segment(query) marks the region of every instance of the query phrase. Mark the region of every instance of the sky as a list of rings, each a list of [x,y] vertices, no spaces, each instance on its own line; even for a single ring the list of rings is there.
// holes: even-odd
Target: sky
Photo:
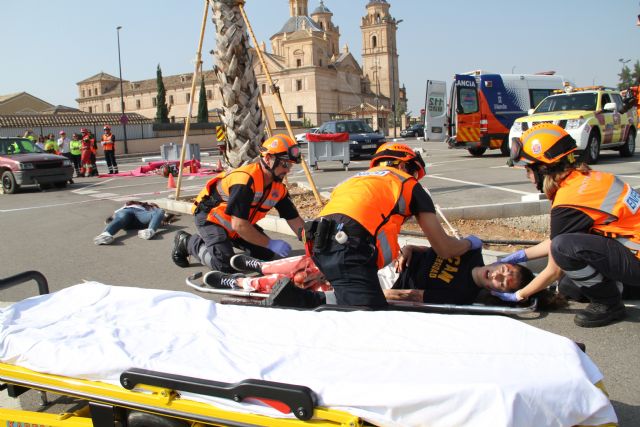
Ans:
[[[480,2],[469,0],[389,0],[391,15],[401,21],[397,33],[400,82],[407,87],[408,110],[417,115],[423,104],[426,80],[445,80],[449,87],[453,74],[479,69],[499,73],[529,73],[552,70],[578,86],[597,84],[615,87],[622,64],[620,60],[631,60],[630,65],[640,59],[640,27],[635,25],[640,6],[638,0],[487,0]],[[185,0],[112,0],[99,2],[94,0],[34,0],[28,1],[0,0],[2,19],[0,37],[2,41],[0,75],[0,95],[25,91],[52,104],[76,107],[77,83],[102,71],[118,77],[117,26],[121,26],[120,41],[123,79],[132,81],[153,78],[158,63],[165,75],[193,72],[205,1]],[[341,32],[340,46],[346,45],[361,64],[362,37],[359,26],[368,0],[324,0]],[[269,38],[281,28],[289,17],[288,0],[247,0],[245,8],[257,39],[270,47]],[[203,64],[206,70],[213,68],[213,57],[208,52],[215,48],[215,29],[209,12],[203,47]],[[309,0],[309,13],[318,6],[320,0]]]

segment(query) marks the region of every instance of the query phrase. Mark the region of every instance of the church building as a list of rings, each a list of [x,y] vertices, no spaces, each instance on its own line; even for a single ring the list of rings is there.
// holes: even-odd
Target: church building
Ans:
[[[340,44],[340,29],[333,21],[333,14],[323,0],[309,13],[308,0],[289,0],[289,17],[279,30],[270,37],[270,52],[263,41],[258,48],[262,51],[274,84],[278,87],[289,120],[307,125],[318,125],[333,118],[358,117],[365,119],[375,129],[387,129],[394,105],[406,105],[406,92],[399,86],[398,57],[396,42],[397,21],[390,13],[390,4],[385,0],[369,0],[365,7],[366,14],[360,20],[363,47],[361,64],[357,61],[347,44]],[[80,110],[95,113],[120,112],[120,88],[118,79],[106,73],[100,73],[78,83],[79,95],[78,102]],[[136,82],[124,82],[125,111],[138,113],[150,118],[155,117],[156,82],[154,78]],[[171,116],[181,122],[187,114],[192,74],[163,77]],[[266,109],[274,114],[276,121],[282,121],[275,97],[256,54],[254,52],[254,70]],[[220,108],[222,102],[215,75],[211,69],[204,72],[209,110]],[[198,89],[195,96],[193,111],[197,111]]]

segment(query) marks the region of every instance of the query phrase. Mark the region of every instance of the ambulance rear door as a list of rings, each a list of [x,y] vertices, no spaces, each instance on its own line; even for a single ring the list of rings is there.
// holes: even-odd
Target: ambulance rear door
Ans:
[[[455,136],[457,143],[466,142],[480,142],[480,115],[479,101],[476,77],[469,75],[464,75],[456,74],[454,82],[452,105],[452,118],[451,123],[456,127],[456,134]]]
[[[444,140],[445,136],[446,110],[446,82],[440,81],[428,80],[426,88],[425,111],[425,120],[424,135],[425,141],[430,140]]]

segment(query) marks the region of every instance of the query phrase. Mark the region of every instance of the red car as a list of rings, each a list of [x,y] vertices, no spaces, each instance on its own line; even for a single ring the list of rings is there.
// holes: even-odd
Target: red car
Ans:
[[[38,185],[43,189],[53,186],[63,189],[72,178],[73,168],[70,160],[62,156],[47,153],[35,145],[31,140],[24,138],[10,138],[0,137],[0,177],[2,185],[2,189],[5,194],[13,194],[23,185]]]

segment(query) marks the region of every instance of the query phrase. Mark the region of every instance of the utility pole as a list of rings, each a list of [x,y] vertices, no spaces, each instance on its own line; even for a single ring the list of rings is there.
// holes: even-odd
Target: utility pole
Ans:
[[[128,154],[126,125],[128,120],[125,114],[125,108],[123,94],[123,88],[122,71],[121,62],[120,45],[119,32],[122,27],[121,25],[116,28],[117,32],[118,59],[119,67],[120,92],[121,104],[121,109],[122,115],[120,121],[123,126],[124,140],[123,149],[124,147],[124,154]]]
[[[397,40],[392,47],[392,65],[391,63],[392,73],[392,109],[394,121],[394,138],[398,137],[397,136],[397,95],[395,79],[396,78],[395,71],[397,64]],[[394,22],[397,35],[397,31],[398,25],[404,20],[401,19]]]

